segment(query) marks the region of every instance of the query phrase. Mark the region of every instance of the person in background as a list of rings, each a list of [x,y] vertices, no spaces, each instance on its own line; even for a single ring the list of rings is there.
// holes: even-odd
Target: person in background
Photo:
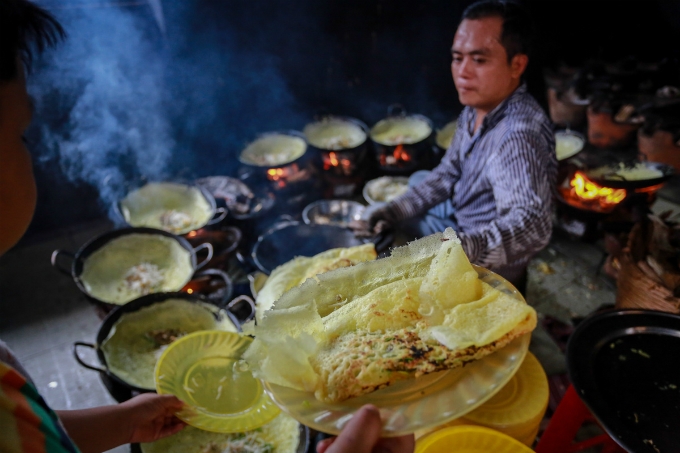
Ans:
[[[80,410],[53,411],[42,398],[28,374],[6,345],[0,340],[0,453],[93,453],[105,451],[126,443],[150,442],[179,432],[185,425],[173,415],[183,407],[183,403],[172,395],[142,394],[120,404]],[[35,46],[38,50],[55,44],[64,37],[64,30],[52,16],[26,0],[0,0],[0,255],[4,254],[21,238],[30,223],[36,203],[36,189],[30,154],[24,144],[23,135],[31,120],[31,104],[26,89],[25,69],[30,61],[31,51]],[[374,406],[366,406],[350,421],[339,437],[326,440],[318,446],[319,453],[361,453],[378,452],[411,453],[413,449],[413,436],[380,440],[381,424],[379,411]]]
[[[451,227],[457,231],[465,251],[471,262],[489,269],[508,279],[524,293],[528,261],[549,242],[552,230],[552,196],[557,167],[554,137],[550,120],[527,90],[523,77],[529,58],[533,27],[527,12],[514,2],[487,0],[472,4],[464,12],[453,41],[451,71],[460,101],[465,107],[459,117],[457,131],[441,163],[418,182],[418,173],[412,177],[408,192],[373,212],[369,218],[369,227],[373,229],[380,223],[398,227],[412,237],[421,237]]]
[[[0,453],[102,452],[126,443],[152,441],[175,433],[183,428],[184,423],[174,417],[174,413],[183,407],[183,403],[172,395],[142,394],[122,404],[79,410],[52,411],[39,394],[28,374],[5,344],[0,340]],[[23,135],[31,120],[31,106],[26,89],[25,68],[30,59],[32,49],[53,45],[65,35],[62,27],[46,12],[25,0],[0,0],[0,256],[18,241],[29,225],[36,203],[36,190],[30,155],[23,142]]]

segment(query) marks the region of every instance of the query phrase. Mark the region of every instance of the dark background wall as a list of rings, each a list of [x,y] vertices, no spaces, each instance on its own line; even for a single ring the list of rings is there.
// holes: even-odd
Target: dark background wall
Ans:
[[[461,109],[451,79],[449,50],[459,17],[470,1],[420,0],[271,0],[259,2],[244,0],[162,0],[165,32],[156,20],[151,7],[143,1],[129,1],[111,6],[99,0],[42,0],[38,2],[55,14],[70,34],[67,41],[38,60],[28,87],[38,108],[28,136],[34,156],[39,190],[39,205],[29,233],[34,234],[106,216],[114,202],[141,179],[186,179],[215,174],[236,175],[238,152],[259,133],[279,129],[300,129],[321,111],[358,117],[370,125],[384,116],[389,103],[402,103],[409,111],[424,114],[440,126],[454,118]],[[529,80],[530,90],[540,99],[544,97],[540,69],[564,61],[576,65],[594,57],[614,61],[632,55],[648,62],[679,55],[680,3],[645,0],[628,2],[527,0],[523,3],[534,13],[540,37]]]

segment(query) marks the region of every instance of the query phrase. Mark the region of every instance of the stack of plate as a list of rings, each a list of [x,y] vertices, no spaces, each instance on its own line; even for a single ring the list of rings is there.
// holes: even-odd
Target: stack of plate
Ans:
[[[532,445],[547,407],[549,398],[549,392],[547,376],[539,362],[531,353],[527,353],[526,358],[515,375],[502,389],[486,402],[474,410],[462,417],[450,422],[444,426],[467,425],[477,425],[487,427],[503,433],[527,445]],[[421,432],[416,435],[422,436],[428,432]]]
[[[531,449],[511,437],[491,429],[479,426],[453,426],[435,432],[417,441],[414,453],[485,453],[489,452],[498,453],[532,453]]]

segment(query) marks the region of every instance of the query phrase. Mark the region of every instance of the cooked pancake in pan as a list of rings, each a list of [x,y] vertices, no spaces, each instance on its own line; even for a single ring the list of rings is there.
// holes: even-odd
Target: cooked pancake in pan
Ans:
[[[307,125],[303,131],[304,134],[311,145],[321,149],[334,150],[339,150],[355,148],[365,142],[367,137],[366,132],[356,123],[350,121],[334,118],[330,118]]]
[[[121,305],[148,293],[178,291],[189,281],[194,271],[190,252],[182,247],[177,240],[158,234],[134,234],[123,235],[109,241],[86,258],[80,278],[89,295],[105,302]]]
[[[161,229],[176,234],[184,234],[204,226],[212,217],[213,209],[202,193],[198,188],[186,185],[173,183],[150,183],[128,194],[120,203],[121,211],[127,223],[134,227],[147,227]]]
[[[165,349],[175,340],[190,333],[201,330],[219,330],[237,332],[236,328],[224,311],[214,308],[210,304],[194,303],[180,299],[168,299],[129,313],[124,313],[113,326],[107,338],[102,342],[101,349],[106,358],[107,366],[111,372],[129,384],[142,388],[155,390],[154,371],[157,360]]]
[[[271,422],[257,429],[241,433],[233,433],[229,434],[208,432],[189,426],[176,434],[154,442],[141,444],[142,453],[295,453],[300,442],[299,425],[294,419],[285,413],[282,413]]]

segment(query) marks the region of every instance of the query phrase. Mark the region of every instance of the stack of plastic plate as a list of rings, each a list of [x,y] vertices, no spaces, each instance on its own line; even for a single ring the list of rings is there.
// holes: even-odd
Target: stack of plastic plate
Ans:
[[[531,449],[511,437],[492,429],[479,426],[467,426],[448,427],[430,434],[418,440],[415,449],[415,453],[490,453],[532,453]]]
[[[549,399],[548,381],[544,371],[538,360],[531,353],[527,353],[526,358],[515,375],[502,389],[486,402],[463,417],[451,422],[444,426],[469,425],[477,425],[487,427],[503,433],[527,445],[532,445],[540,427],[540,423],[546,411]],[[416,433],[421,436],[427,433]]]

